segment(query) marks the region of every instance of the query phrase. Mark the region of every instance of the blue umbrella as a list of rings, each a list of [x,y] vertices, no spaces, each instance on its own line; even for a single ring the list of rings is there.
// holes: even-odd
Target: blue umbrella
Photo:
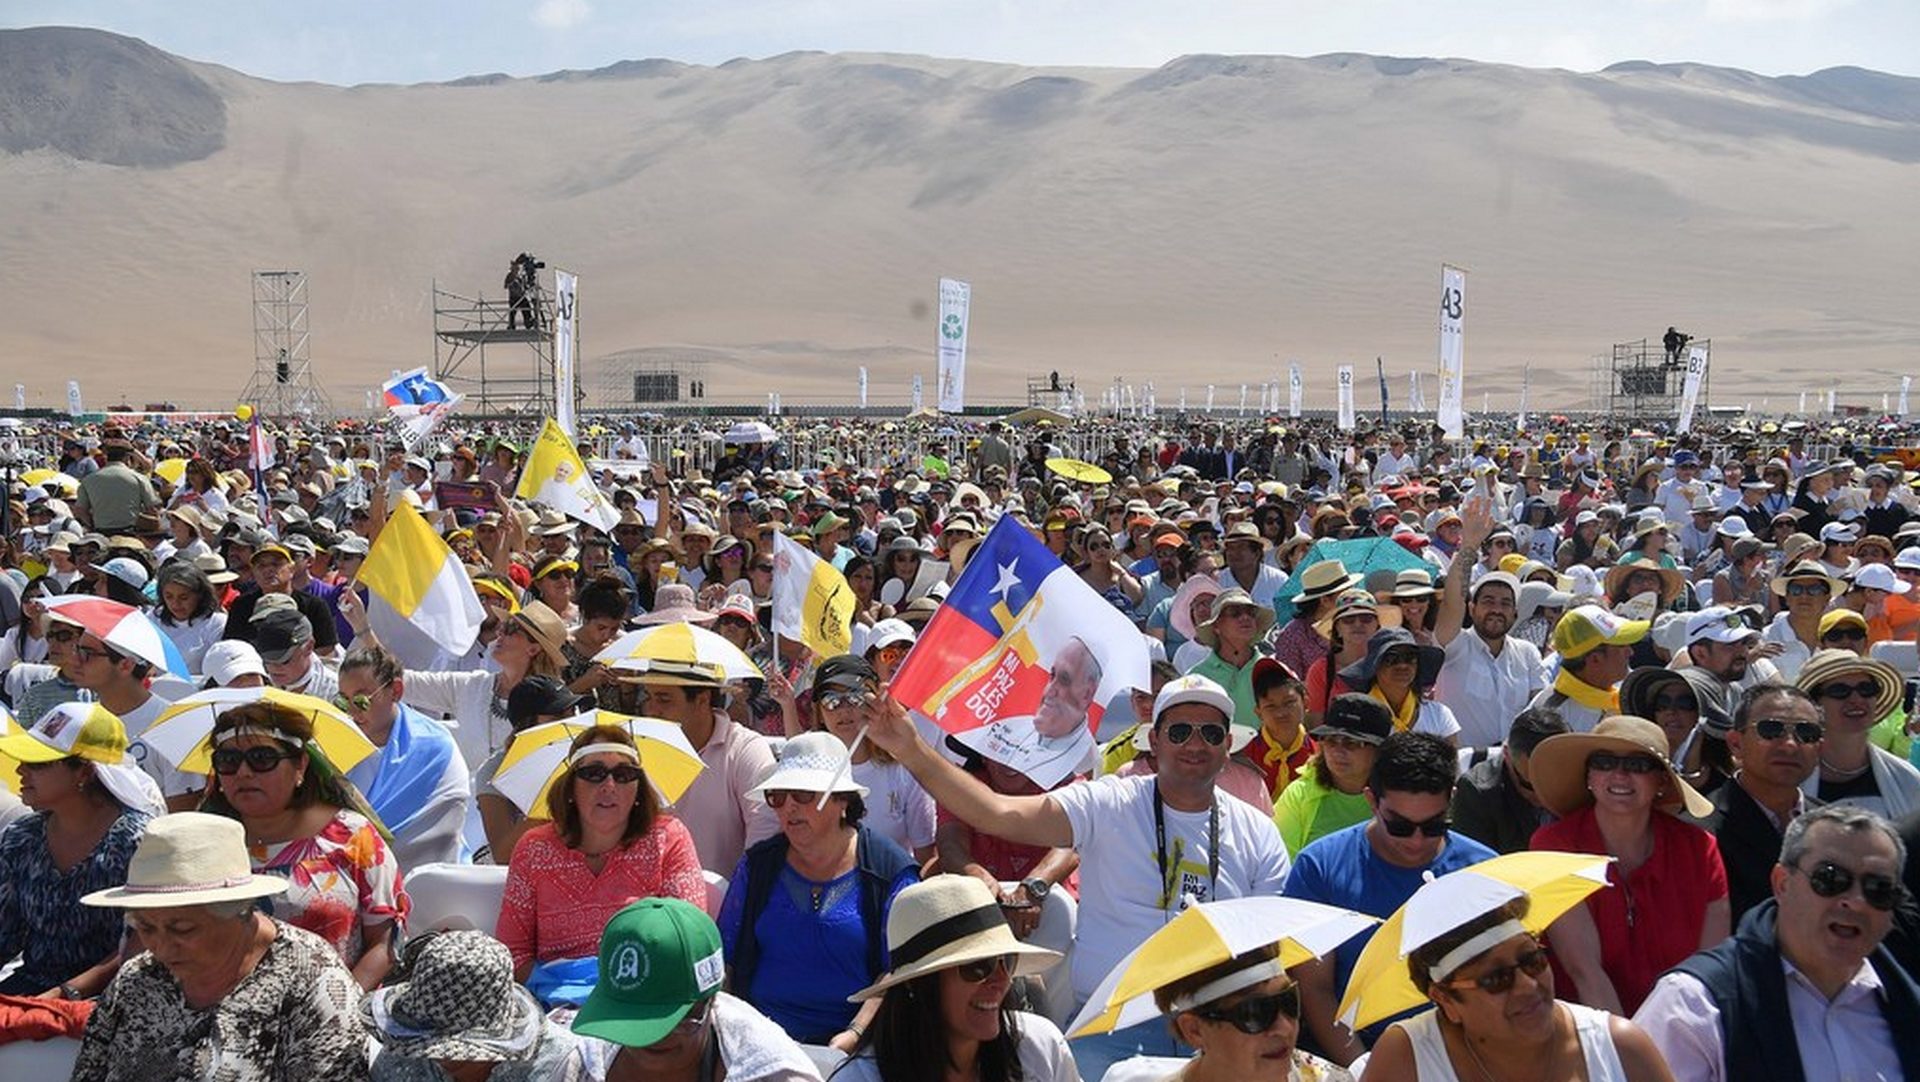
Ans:
[[[1294,606],[1292,600],[1301,590],[1301,572],[1308,567],[1324,560],[1339,560],[1349,573],[1364,577],[1369,571],[1419,569],[1434,571],[1429,563],[1390,538],[1374,537],[1345,540],[1324,539],[1317,541],[1295,567],[1288,582],[1275,595],[1276,626],[1282,626],[1293,618]]]

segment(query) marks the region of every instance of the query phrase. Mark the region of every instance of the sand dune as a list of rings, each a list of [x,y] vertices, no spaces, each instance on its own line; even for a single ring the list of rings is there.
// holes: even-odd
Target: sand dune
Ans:
[[[1058,369],[1096,390],[1118,377],[1155,383],[1163,405],[1214,382],[1224,405],[1295,358],[1307,366],[1310,404],[1330,404],[1334,365],[1384,358],[1399,400],[1409,368],[1433,366],[1438,264],[1469,267],[1469,403],[1510,401],[1529,362],[1536,406],[1581,404],[1593,353],[1676,324],[1715,341],[1714,401],[1732,404],[1831,384],[1877,401],[1919,357],[1920,81],[1845,68],[1784,80],[1707,67],[1624,64],[1597,74],[1379,57],[1184,57],[1156,70],[1047,69],[901,56],[794,54],[709,68],[652,60],[525,80],[486,76],[445,85],[340,87],[266,82],[95,31],[0,31],[0,291],[0,378],[50,405],[77,374],[93,404],[119,397],[229,403],[252,372],[250,270],[294,266],[310,273],[314,361],[336,403],[354,407],[389,369],[431,362],[430,282],[497,295],[506,258],[525,248],[580,274],[585,379],[599,389],[605,355],[706,358],[715,398],[852,396],[854,365],[869,366],[875,401],[902,401],[913,372],[931,377],[935,280],[944,273],[974,284],[969,390],[978,399],[1015,397],[1026,374]]]

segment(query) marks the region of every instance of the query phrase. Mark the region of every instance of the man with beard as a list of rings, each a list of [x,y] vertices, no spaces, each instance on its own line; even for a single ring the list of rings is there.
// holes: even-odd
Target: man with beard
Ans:
[[[1805,814],[1787,828],[1778,861],[1770,873],[1770,898],[1745,916],[1732,938],[1691,957],[1660,979],[1633,1019],[1659,1046],[1677,1082],[1920,1078],[1920,988],[1881,946],[1903,897],[1902,878],[1905,850],[1895,830],[1883,818],[1853,807],[1832,805]]]
[[[1759,639],[1759,630],[1749,625],[1743,614],[1729,607],[1713,606],[1688,616],[1686,628],[1686,647],[1689,659],[1696,670],[1712,678],[1711,682],[1717,694],[1715,703],[1699,703],[1701,717],[1704,722],[1712,715],[1723,719],[1731,716],[1737,690],[1748,675],[1752,645]],[[1676,756],[1683,753],[1683,749],[1676,749]]]
[[[1187,577],[1181,559],[1181,551],[1188,543],[1187,537],[1174,525],[1166,525],[1155,529],[1151,538],[1151,557],[1155,567],[1142,577],[1142,597],[1137,607],[1139,611],[1152,614],[1161,602],[1170,599]]]
[[[1491,499],[1482,497],[1469,501],[1461,518],[1464,530],[1445,577],[1434,636],[1447,655],[1435,686],[1434,698],[1452,710],[1461,727],[1459,746],[1479,748],[1502,744],[1512,721],[1548,681],[1539,649],[1528,641],[1508,636],[1516,616],[1520,583],[1509,573],[1493,571],[1468,586],[1476,555],[1493,528]],[[1462,615],[1471,615],[1472,628],[1462,628]]]

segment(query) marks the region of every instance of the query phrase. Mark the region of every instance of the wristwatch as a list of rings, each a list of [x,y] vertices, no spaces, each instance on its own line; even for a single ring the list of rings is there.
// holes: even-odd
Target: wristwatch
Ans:
[[[1022,880],[1020,885],[1036,904],[1043,903],[1054,885],[1044,878],[1036,877],[1029,877]]]
[[[84,994],[71,983],[62,983],[59,988],[62,998],[68,1000],[80,1000],[84,998]]]

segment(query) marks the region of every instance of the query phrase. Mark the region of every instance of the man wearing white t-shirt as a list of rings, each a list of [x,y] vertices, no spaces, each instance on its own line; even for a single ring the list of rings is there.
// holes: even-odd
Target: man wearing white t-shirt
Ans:
[[[1205,677],[1189,676],[1167,682],[1156,697],[1149,740],[1158,768],[1157,775],[1103,778],[1040,795],[1018,796],[995,793],[939,755],[920,738],[904,707],[892,699],[868,737],[908,768],[942,807],[973,828],[1021,844],[1074,848],[1080,854],[1081,898],[1071,976],[1076,1000],[1085,1001],[1117,962],[1180,911],[1186,898],[1202,901],[1279,893],[1289,872],[1289,857],[1270,818],[1240,801],[1219,798],[1214,784],[1226,764],[1234,703],[1223,687]],[[1073,1043],[1082,1077],[1099,1078],[1108,1065],[1133,1054],[1172,1055],[1179,1053],[1163,1025],[1157,1021]]]

